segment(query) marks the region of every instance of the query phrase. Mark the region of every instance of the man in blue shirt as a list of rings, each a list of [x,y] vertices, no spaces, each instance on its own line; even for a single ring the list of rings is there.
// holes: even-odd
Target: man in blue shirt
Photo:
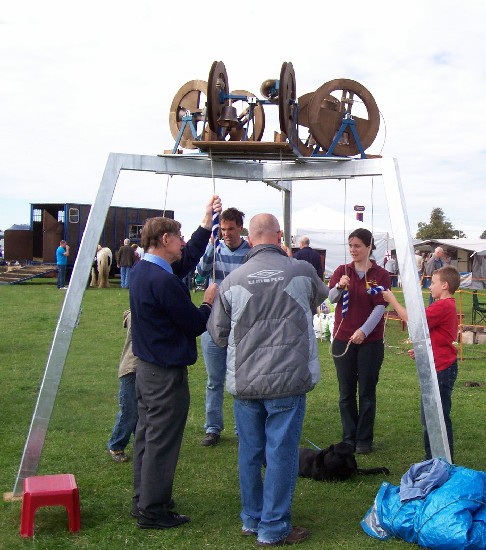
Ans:
[[[222,239],[220,252],[215,252],[214,244],[210,242],[197,267],[198,274],[205,277],[209,277],[210,282],[215,282],[219,285],[227,275],[242,264],[251,247],[242,237],[244,213],[232,207],[223,211],[220,217],[220,227]],[[213,446],[219,443],[221,433],[224,427],[223,416],[224,385],[226,373],[226,348],[221,348],[214,343],[209,333],[205,332],[201,338],[201,345],[207,373],[206,396],[206,418],[204,428],[207,433],[201,442],[202,446]]]
[[[135,436],[133,456],[134,495],[132,503],[132,516],[138,518],[137,526],[144,529],[166,529],[188,523],[190,517],[173,512],[172,487],[190,402],[187,366],[194,364],[197,358],[196,337],[205,331],[216,291],[216,284],[212,285],[205,291],[203,304],[198,308],[192,303],[189,289],[181,280],[188,272],[193,271],[210,237],[212,211],[221,212],[221,202],[215,195],[207,205],[202,223],[184,247],[178,221],[162,217],[148,218],[141,233],[141,243],[145,251],[144,257],[132,269],[130,287],[130,306],[132,318],[132,350],[136,358],[136,392],[138,403],[138,421]]]
[[[57,277],[57,289],[66,289],[65,285],[65,281],[67,265],[67,258],[69,255],[69,247],[65,240],[61,240],[59,246],[56,250]]]

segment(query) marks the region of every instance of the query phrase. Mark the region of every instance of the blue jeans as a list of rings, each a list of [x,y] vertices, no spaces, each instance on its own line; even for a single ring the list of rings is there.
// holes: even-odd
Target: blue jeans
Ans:
[[[275,542],[286,538],[292,530],[291,521],[291,506],[298,473],[299,459],[299,445],[306,405],[306,394],[298,396],[294,396],[276,399],[264,399],[248,400],[234,399],[234,412],[239,438],[238,464],[242,510],[240,515],[244,528],[256,532],[260,542]],[[264,461],[266,461],[266,468],[262,474]]]
[[[108,442],[108,449],[115,451],[121,451],[125,449],[129,442],[131,436],[135,431],[138,418],[138,408],[135,387],[136,373],[129,373],[119,378],[119,392],[118,396],[119,408],[116,418],[114,427],[110,438]]]
[[[448,438],[450,452],[452,462],[454,462],[453,443],[453,432],[452,423],[450,415],[452,406],[452,393],[455,381],[456,381],[458,372],[458,366],[456,360],[451,366],[446,369],[437,372],[437,377],[442,406],[444,421]],[[424,412],[422,402],[421,405],[421,420],[424,432],[424,444],[426,456],[426,460],[432,458],[429,438],[426,425]]]
[[[67,266],[67,264],[61,265],[62,264],[57,264],[57,288],[63,288],[65,285],[65,281]]]
[[[204,427],[206,433],[214,433],[219,434],[224,429],[223,412],[224,388],[226,373],[226,348],[221,348],[215,344],[208,332],[203,332],[201,340],[202,351],[208,377],[206,387],[206,419]]]
[[[383,340],[374,341],[357,345],[352,343],[344,354],[347,345],[346,341],[334,339],[332,346],[333,355],[337,356],[345,354],[341,357],[334,357],[334,361],[339,385],[339,404],[343,433],[343,441],[352,445],[372,446],[376,411],[376,388],[379,378],[379,373],[384,357],[384,345]],[[357,397],[359,393],[359,404]]]
[[[120,267],[121,287],[122,288],[129,288],[129,283],[130,273],[131,267]]]

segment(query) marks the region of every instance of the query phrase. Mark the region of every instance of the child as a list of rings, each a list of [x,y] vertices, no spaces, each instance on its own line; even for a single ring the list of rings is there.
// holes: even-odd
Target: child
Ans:
[[[112,459],[116,462],[125,462],[129,460],[129,456],[124,451],[129,442],[132,433],[134,433],[138,419],[138,406],[135,389],[136,369],[136,358],[133,354],[132,349],[131,324],[131,314],[129,309],[123,313],[123,325],[127,330],[125,342],[120,360],[118,372],[119,380],[119,391],[118,395],[119,409],[111,436],[108,442],[108,451]]]
[[[449,266],[445,266],[433,272],[430,287],[431,294],[434,301],[425,310],[429,330],[444,418],[449,444],[452,463],[453,461],[453,437],[452,422],[450,417],[452,393],[458,370],[457,361],[457,350],[453,343],[457,338],[458,324],[455,300],[453,295],[460,285],[460,276],[456,268]],[[391,291],[387,290],[382,293],[384,299],[392,305],[397,313],[405,321],[409,320],[406,309],[399,303]],[[429,439],[422,405],[421,410],[421,418],[424,431],[424,440],[426,459],[432,458]],[[414,359],[414,351],[410,350],[409,355]]]

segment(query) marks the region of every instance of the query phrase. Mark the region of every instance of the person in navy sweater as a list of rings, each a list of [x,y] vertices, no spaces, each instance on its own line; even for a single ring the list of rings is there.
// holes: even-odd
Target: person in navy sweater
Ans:
[[[132,349],[137,358],[136,391],[138,402],[138,422],[136,430],[133,455],[134,467],[134,495],[132,503],[132,516],[138,517],[137,526],[146,529],[164,529],[178,526],[188,522],[190,517],[173,512],[172,487],[190,402],[187,367],[195,363],[197,358],[196,337],[204,333],[218,285],[212,283],[205,292],[203,304],[198,308],[192,303],[189,290],[182,280],[187,273],[192,272],[203,254],[211,234],[212,211],[221,213],[221,200],[215,195],[206,206],[204,219],[184,247],[181,235],[181,224],[175,220],[159,217],[147,219],[141,234],[141,243],[145,253],[143,259],[132,269],[130,287],[130,307],[132,315]]]
[[[308,236],[302,236],[300,240],[300,250],[296,252],[293,256],[296,259],[300,260],[304,260],[310,263],[315,268],[318,275],[321,280],[323,280],[324,273],[320,254],[315,250],[310,247],[310,240]]]

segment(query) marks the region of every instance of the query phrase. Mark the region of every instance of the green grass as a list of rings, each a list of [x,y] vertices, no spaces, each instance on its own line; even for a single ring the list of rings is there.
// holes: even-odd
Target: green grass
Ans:
[[[190,370],[191,405],[175,482],[177,510],[192,517],[191,523],[178,529],[157,532],[138,530],[129,515],[132,490],[131,463],[117,464],[108,459],[106,446],[117,410],[117,367],[125,335],[122,325],[122,313],[128,306],[128,294],[115,283],[109,290],[90,289],[85,293],[79,325],[75,331],[58,393],[38,471],[38,475],[71,472],[76,476],[81,496],[81,531],[75,534],[68,533],[66,512],[62,507],[42,508],[37,512],[34,539],[23,539],[19,536],[20,502],[0,502],[0,549],[32,548],[49,550],[71,548],[212,549],[255,548],[255,541],[240,536],[240,508],[237,469],[237,442],[233,434],[232,398],[227,395],[225,401],[226,428],[221,444],[213,448],[204,448],[199,444],[203,436],[205,372],[201,358]],[[2,318],[0,348],[0,400],[2,412],[0,466],[0,482],[3,494],[12,490],[64,294],[58,291],[53,280],[43,279],[20,285],[0,287]],[[407,333],[401,331],[400,322],[388,321],[386,328],[386,356],[378,389],[378,409],[376,425],[376,453],[357,457],[360,467],[387,466],[390,470],[389,482],[398,484],[403,473],[423,456],[419,410],[418,384],[414,363],[405,354]],[[293,524],[311,528],[312,538],[304,544],[307,549],[338,549],[407,548],[409,544],[396,540],[381,543],[363,534],[359,523],[373,501],[383,478],[379,475],[357,477],[342,483],[324,483],[298,479],[293,508]],[[486,345],[465,346],[453,398],[453,418],[455,431],[457,463],[475,469],[485,469],[483,411],[486,389]],[[319,342],[322,376],[320,383],[309,395],[303,437],[323,447],[340,440],[341,427],[337,405],[337,384],[328,342]],[[466,319],[470,319],[470,295],[463,294]],[[464,381],[480,381],[480,387],[464,387]],[[192,295],[197,303],[203,298],[200,292]]]

